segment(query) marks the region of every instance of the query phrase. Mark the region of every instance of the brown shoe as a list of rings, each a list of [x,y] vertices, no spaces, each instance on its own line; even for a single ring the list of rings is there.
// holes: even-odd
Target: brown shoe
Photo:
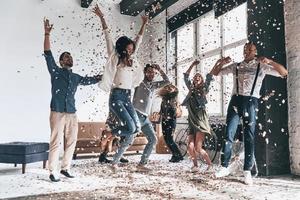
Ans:
[[[138,171],[143,172],[147,172],[151,171],[151,169],[142,164],[138,164],[136,168],[137,170]]]

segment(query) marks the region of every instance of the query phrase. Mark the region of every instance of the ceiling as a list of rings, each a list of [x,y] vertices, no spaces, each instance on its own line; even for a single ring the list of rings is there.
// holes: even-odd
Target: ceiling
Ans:
[[[168,12],[167,13],[169,18],[175,15],[186,8],[190,5],[200,0],[112,0],[114,4],[119,4],[120,6],[120,12],[125,15],[136,16],[142,12],[145,11],[149,13],[151,19],[157,15],[163,11],[168,8]],[[81,6],[85,8],[88,8],[90,4],[91,4],[93,0],[81,0]]]

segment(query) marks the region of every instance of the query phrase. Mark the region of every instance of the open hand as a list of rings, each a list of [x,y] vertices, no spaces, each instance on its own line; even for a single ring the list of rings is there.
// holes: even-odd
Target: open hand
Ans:
[[[141,17],[142,19],[143,24],[147,24],[149,20],[149,16],[145,15],[144,15]]]
[[[104,15],[102,11],[100,9],[97,3],[96,5],[93,9],[92,12],[94,13],[99,17],[103,17]]]
[[[44,20],[44,30],[46,34],[49,34],[51,31],[53,27],[53,24],[50,25],[49,20],[46,18],[44,18],[43,22]]]
[[[219,65],[220,64],[224,65],[229,63],[233,61],[232,60],[228,55],[228,57],[224,57],[218,60],[220,61]]]

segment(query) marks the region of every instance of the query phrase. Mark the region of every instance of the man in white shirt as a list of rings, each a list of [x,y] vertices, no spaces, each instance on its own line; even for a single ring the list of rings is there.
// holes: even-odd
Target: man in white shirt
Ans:
[[[257,58],[257,50],[255,44],[249,42],[244,45],[244,60],[240,63],[233,63],[224,67],[223,66],[231,62],[231,58],[229,57],[219,59],[216,64],[217,65],[217,74],[224,75],[231,73],[233,74],[233,93],[228,107],[226,121],[225,139],[221,155],[221,162],[222,168],[216,173],[216,177],[223,177],[231,174],[228,167],[231,156],[232,144],[241,117],[244,125],[243,126],[245,154],[244,169],[245,183],[250,185],[253,183],[251,175],[251,169],[254,163],[254,148],[255,136],[256,116],[258,108],[258,100],[260,96],[259,93],[265,75],[270,75],[279,77],[283,77],[287,76],[287,70],[280,64],[272,60],[265,57],[261,57]]]

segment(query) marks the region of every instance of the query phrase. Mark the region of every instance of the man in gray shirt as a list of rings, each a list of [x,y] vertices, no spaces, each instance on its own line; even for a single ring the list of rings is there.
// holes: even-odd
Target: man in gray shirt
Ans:
[[[133,105],[137,112],[141,125],[142,132],[144,133],[147,138],[148,142],[143,152],[138,168],[144,170],[149,170],[145,166],[153,149],[153,148],[157,141],[153,127],[150,121],[148,116],[150,112],[154,96],[154,91],[170,83],[170,82],[167,76],[159,66],[160,65],[152,64],[154,65],[147,64],[144,70],[144,79],[139,86],[135,88],[135,91],[133,99]],[[159,72],[163,79],[162,81],[153,81],[155,74],[155,69]]]

